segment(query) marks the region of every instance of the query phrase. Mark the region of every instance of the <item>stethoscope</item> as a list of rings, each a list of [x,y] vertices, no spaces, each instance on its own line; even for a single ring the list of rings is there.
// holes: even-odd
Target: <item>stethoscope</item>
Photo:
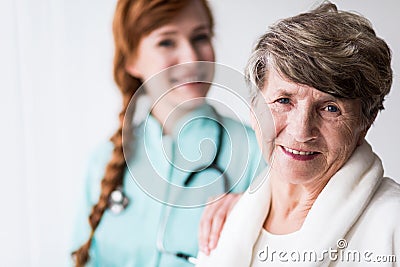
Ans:
[[[223,169],[218,165],[219,158],[222,147],[223,139],[223,128],[221,124],[221,118],[217,112],[215,112],[217,119],[216,123],[218,124],[218,140],[217,151],[215,156],[211,164],[204,166],[199,167],[189,173],[183,184],[184,186],[188,186],[194,179],[197,175],[204,171],[210,170],[214,170],[221,174],[223,181],[223,186],[224,192],[229,192],[229,180]],[[158,228],[156,245],[159,252],[162,253],[172,255],[195,265],[197,260],[195,256],[183,252],[177,251],[171,251],[166,249],[164,245],[164,238],[168,222],[172,208],[171,206],[167,206],[163,217],[160,221]],[[122,186],[119,186],[111,193],[109,198],[108,205],[109,210],[113,213],[117,215],[125,210],[129,203],[129,199],[123,191]]]
[[[218,164],[219,157],[222,146],[223,138],[223,131],[222,126],[220,123],[221,119],[217,114],[219,132],[218,133],[218,141],[217,152],[212,163],[207,166],[203,166],[198,168],[190,173],[183,184],[187,187],[195,177],[200,173],[207,170],[214,170],[221,174],[223,180],[223,184],[224,192],[222,193],[228,192],[229,188],[229,181],[228,177],[223,170]],[[172,207],[168,205],[165,209],[166,209],[163,217],[159,224],[157,235],[157,241],[156,243],[158,251],[164,254],[168,254],[179,258],[195,265],[197,263],[197,259],[195,256],[179,251],[171,251],[166,249],[164,243],[164,239],[167,226],[169,218],[171,213]]]
[[[221,117],[214,109],[214,113],[216,114],[217,119],[216,123],[218,124],[218,140],[217,151],[212,163],[206,166],[202,166],[190,172],[190,173],[184,182],[184,186],[188,186],[198,174],[204,171],[210,170],[214,170],[222,175],[223,181],[224,192],[228,192],[229,188],[228,178],[225,173],[223,169],[218,165],[219,158],[222,147],[223,139],[223,128],[221,124]],[[125,210],[129,203],[129,199],[124,192],[122,186],[118,186],[110,195],[108,202],[108,207],[111,212],[116,215],[120,214],[121,212]]]
[[[120,214],[128,205],[129,204],[129,200],[128,198],[123,191],[123,190],[122,186],[119,186],[110,194],[108,202],[108,207],[111,212],[116,215]]]

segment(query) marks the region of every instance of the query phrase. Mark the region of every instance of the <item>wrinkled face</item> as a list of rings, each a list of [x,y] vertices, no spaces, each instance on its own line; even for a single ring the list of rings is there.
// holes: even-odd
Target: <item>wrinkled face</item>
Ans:
[[[207,14],[204,8],[199,1],[192,1],[170,22],[153,31],[148,35],[144,36],[141,40],[135,57],[131,64],[127,67],[127,71],[132,75],[139,78],[146,83],[146,92],[154,101],[158,101],[159,105],[169,106],[173,108],[185,101],[200,97],[201,98],[205,97],[210,87],[210,83],[200,83],[195,81],[212,81],[213,69],[209,67],[211,64],[203,65],[199,63],[186,64],[177,66],[179,64],[201,61],[209,61],[214,62],[214,52],[211,40],[212,35]],[[162,75],[152,76],[162,71]],[[159,100],[162,95],[162,101]],[[193,101],[199,104],[199,101]],[[168,68],[173,66],[177,67]]]
[[[357,145],[361,143],[364,137],[364,133],[361,127],[360,119],[361,105],[358,100],[343,99],[335,97],[311,87],[294,83],[282,78],[275,70],[271,69],[267,75],[262,93],[265,103],[264,108],[269,108],[275,124],[275,131],[276,135],[272,146],[274,157],[271,169],[272,173],[278,174],[282,180],[295,184],[303,184],[325,180],[326,181],[344,165],[355,149]],[[260,145],[265,147],[265,137],[268,133],[262,134],[263,130],[255,128]],[[267,162],[271,162],[271,158],[266,158]]]

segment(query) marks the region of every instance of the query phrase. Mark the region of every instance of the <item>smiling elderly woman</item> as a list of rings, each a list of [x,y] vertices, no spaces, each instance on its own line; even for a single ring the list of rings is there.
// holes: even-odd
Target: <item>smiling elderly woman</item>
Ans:
[[[381,266],[397,266],[395,260],[400,261],[400,186],[390,178],[383,178],[383,169],[381,161],[364,138],[379,111],[383,109],[384,97],[389,93],[392,81],[391,52],[385,41],[377,37],[369,21],[360,15],[338,10],[334,4],[325,2],[312,11],[276,22],[260,39],[248,64],[248,79],[257,85],[253,103],[254,114],[253,123],[264,156],[270,167],[243,196],[233,210],[226,222],[216,249],[208,256],[200,253],[198,266],[278,266],[282,264],[309,266],[353,266],[379,262]],[[270,130],[261,126],[269,123],[264,121],[269,109],[275,128],[275,136],[270,140]]]

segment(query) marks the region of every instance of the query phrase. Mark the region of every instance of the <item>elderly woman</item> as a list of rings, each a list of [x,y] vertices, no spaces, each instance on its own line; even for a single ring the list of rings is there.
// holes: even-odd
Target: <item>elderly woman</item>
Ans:
[[[384,98],[389,93],[392,81],[391,54],[389,47],[381,38],[377,37],[369,21],[360,15],[338,10],[334,4],[325,2],[312,11],[277,22],[260,39],[248,64],[247,78],[259,88],[253,102],[253,125],[265,158],[271,167],[262,174],[237,203],[226,222],[216,249],[207,256],[200,252],[198,266],[278,266],[282,264],[289,266],[364,266],[369,263],[385,266],[397,266],[395,262],[400,260],[400,185],[391,179],[383,177],[383,169],[381,161],[364,138],[379,111],[383,109]],[[271,139],[270,129],[266,129],[269,110],[275,126],[275,136]]]

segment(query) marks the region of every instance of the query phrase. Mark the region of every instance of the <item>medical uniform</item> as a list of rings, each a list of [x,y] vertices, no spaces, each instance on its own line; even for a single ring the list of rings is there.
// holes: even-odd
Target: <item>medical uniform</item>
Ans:
[[[135,128],[135,140],[131,147],[133,152],[124,177],[123,191],[129,199],[129,205],[118,215],[106,210],[96,231],[91,245],[89,266],[147,267],[160,266],[164,267],[177,266],[189,267],[193,265],[182,259],[159,250],[156,243],[161,243],[164,250],[184,253],[196,256],[198,252],[197,240],[199,223],[205,203],[209,197],[224,193],[224,183],[220,173],[212,169],[203,170],[193,177],[192,181],[185,187],[184,183],[193,170],[203,169],[211,163],[215,157],[221,132],[222,140],[217,162],[228,178],[228,185],[231,192],[242,192],[247,188],[253,178],[265,165],[257,145],[254,133],[249,127],[229,118],[218,116],[210,105],[205,104],[178,120],[172,135],[163,135],[161,125],[152,115]],[[76,249],[86,241],[90,233],[90,228],[87,219],[93,205],[97,203],[100,192],[100,183],[113,149],[112,143],[108,143],[99,148],[92,156],[89,164],[83,201],[79,211],[72,250]]]

